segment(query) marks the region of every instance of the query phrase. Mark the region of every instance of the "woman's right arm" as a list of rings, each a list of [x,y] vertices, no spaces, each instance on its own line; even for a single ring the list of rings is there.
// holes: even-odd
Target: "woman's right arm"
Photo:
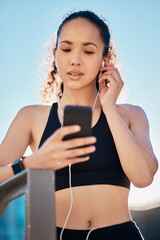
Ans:
[[[5,137],[0,146],[0,183],[4,182],[5,181],[14,175],[11,165],[16,159],[24,155],[25,152],[28,146],[31,142],[32,134],[31,124],[31,120],[29,121],[30,116],[31,118],[32,112],[32,107],[25,107],[20,110],[10,126]]]
[[[91,153],[95,151],[95,146],[90,146],[96,142],[95,137],[89,137],[73,139],[71,140],[63,141],[63,136],[74,133],[79,131],[81,129],[74,126],[67,126],[58,129],[46,140],[40,148],[35,151],[29,156],[24,159],[23,162],[25,168],[51,169],[56,170],[68,166],[69,164],[73,164],[84,161],[89,160],[89,157],[83,157],[79,158],[78,156]],[[13,171],[11,165],[17,158],[23,156],[28,146],[32,144],[33,139],[32,130],[35,123],[34,118],[35,111],[34,111],[32,106],[21,109],[13,121],[0,147],[0,184],[13,176],[14,176]],[[87,144],[89,146],[82,147]]]

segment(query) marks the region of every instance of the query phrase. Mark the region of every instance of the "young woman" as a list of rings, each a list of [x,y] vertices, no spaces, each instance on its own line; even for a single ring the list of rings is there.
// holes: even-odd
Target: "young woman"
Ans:
[[[158,167],[157,160],[153,152],[149,136],[149,128],[147,118],[143,110],[139,107],[127,104],[115,104],[123,86],[123,82],[118,70],[111,62],[112,58],[109,29],[105,22],[92,12],[88,11],[80,11],[71,14],[65,18],[58,30],[56,46],[53,50],[53,64],[51,74],[51,78],[43,92],[44,97],[56,87],[58,96],[58,103],[54,103],[50,106],[28,106],[21,109],[12,123],[0,147],[0,182],[5,181],[24,168],[52,169],[56,171],[56,190],[55,194],[56,204],[56,215],[57,239],[80,239],[139,240],[143,238],[137,226],[132,220],[128,207],[128,196],[131,182],[137,187],[145,187],[151,184]],[[77,132],[81,129],[75,125],[62,128],[63,108],[67,105],[91,106],[92,110],[92,130],[93,136],[63,141],[65,135]],[[33,155],[21,159],[28,145],[32,148]],[[72,194],[70,197],[69,174],[72,179]],[[57,73],[62,82],[58,89]],[[77,157],[88,153],[89,157]]]

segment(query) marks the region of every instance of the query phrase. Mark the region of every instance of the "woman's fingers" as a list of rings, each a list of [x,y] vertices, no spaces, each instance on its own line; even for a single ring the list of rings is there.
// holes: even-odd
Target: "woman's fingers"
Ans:
[[[86,157],[80,157],[78,156],[88,155],[95,151],[95,146],[91,145],[96,142],[96,138],[92,136],[90,137],[76,138],[68,140],[63,140],[64,136],[72,134],[77,132],[80,131],[80,127],[76,125],[71,125],[73,126],[67,126],[60,128],[54,132],[50,138],[42,145],[41,150],[42,153],[45,153],[46,156],[45,161],[43,164],[43,168],[45,168],[44,165],[48,168],[53,169],[59,169],[70,164],[86,161],[90,158]]]
[[[63,138],[67,135],[69,135],[77,132],[80,131],[80,127],[77,125],[74,125],[70,126],[65,126],[61,128],[58,129],[51,137],[51,141],[54,141],[54,144],[58,145],[56,146],[57,148],[68,149],[79,147],[86,145],[90,145],[95,143],[96,142],[96,138],[94,136],[86,137],[73,138],[73,139],[63,141]]]
[[[104,80],[106,80],[111,84],[109,85],[113,85],[117,86],[117,85],[121,87],[124,85],[124,84],[121,78],[117,77],[117,76],[116,74],[112,72],[112,73],[109,72],[107,73],[108,72],[104,73],[101,77],[100,75],[99,82],[100,84],[104,82]]]
[[[77,148],[71,149],[65,152],[67,153],[65,155],[67,159],[74,158],[84,155],[90,154],[94,152],[96,149],[96,147],[92,145],[92,146]]]
[[[107,76],[111,76],[116,79],[119,80],[117,78],[117,74],[115,72],[111,71],[106,71],[108,72],[101,73],[99,76],[99,81],[101,81],[101,78]]]
[[[100,77],[104,76],[105,75],[110,75],[114,77],[117,81],[120,80],[122,80],[119,72],[118,69],[111,67],[113,68],[109,67],[103,67],[105,68],[100,68],[101,74],[100,72]]]
[[[58,141],[62,140],[64,137],[64,136],[72,134],[80,131],[80,129],[81,129],[79,125],[73,125],[71,126],[65,126],[61,128],[57,129],[51,137],[51,139],[55,140],[56,139]]]
[[[70,140],[64,141],[64,147],[65,149],[69,149],[83,146],[88,145],[94,144],[96,142],[96,138],[92,136],[93,137],[89,137],[75,138]]]
[[[121,76],[118,69],[114,67],[109,66],[105,66],[103,67],[102,67],[99,69],[101,73],[101,75],[103,75],[107,74],[108,76],[108,74],[113,76],[118,82],[119,80],[122,81]]]
[[[102,84],[102,86],[105,86],[107,81],[108,84],[109,82],[109,86],[107,87],[115,85],[116,87],[118,84],[118,82],[110,75],[104,75],[106,76],[102,76],[99,80],[99,84]]]
[[[57,159],[66,159],[73,158],[83,155],[89,154],[95,151],[96,147],[92,145],[86,146],[84,145],[84,141],[82,145],[82,142],[81,144],[79,143],[75,145],[73,144],[74,145],[69,145],[69,149],[67,149],[61,145],[61,146],[56,145],[56,147],[55,145],[53,151],[52,155],[52,158]]]
[[[74,149],[66,150],[68,151],[58,152],[54,153],[52,157],[53,157],[52,165],[54,170],[60,169],[69,165],[70,164],[74,164],[86,161],[87,161],[91,158],[88,155],[94,152],[96,150],[95,146],[89,146],[91,147],[86,147]],[[86,155],[88,156],[83,157],[84,156],[82,155]],[[83,156],[81,157],[79,156]]]

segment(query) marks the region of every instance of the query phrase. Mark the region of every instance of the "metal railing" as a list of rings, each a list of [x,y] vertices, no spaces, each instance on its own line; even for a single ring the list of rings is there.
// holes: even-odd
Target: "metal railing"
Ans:
[[[43,240],[45,239],[50,240],[56,240],[55,217],[55,198],[54,194],[55,186],[55,176],[54,171],[50,170],[28,169],[13,177],[0,185],[0,216],[3,213],[9,202],[25,194],[25,240]]]
[[[141,207],[133,207],[129,210],[131,210],[131,214],[133,219],[137,224],[141,231],[145,239],[146,240],[159,240],[160,238],[160,202],[158,202],[153,204],[152,204]]]
[[[25,194],[25,240],[56,240],[55,213],[55,171],[50,170],[27,169],[8,180],[0,185],[0,216],[11,201]],[[159,226],[160,218],[160,202],[151,206],[132,208],[130,208],[133,219],[137,224],[146,238],[145,239],[160,240],[160,230]]]

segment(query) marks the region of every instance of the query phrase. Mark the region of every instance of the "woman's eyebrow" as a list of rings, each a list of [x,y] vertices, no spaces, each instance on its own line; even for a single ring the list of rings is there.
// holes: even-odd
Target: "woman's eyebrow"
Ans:
[[[92,42],[85,42],[81,44],[84,46],[93,45],[98,48],[96,44]],[[69,44],[70,45],[74,44],[72,42],[67,40],[64,40],[60,42],[60,44],[65,43]]]
[[[96,44],[92,42],[86,42],[81,44],[85,46],[92,45],[93,45],[98,48]]]
[[[64,40],[60,42],[60,44],[65,43],[70,44],[68,45],[73,45],[71,44],[73,43],[67,40]]]

